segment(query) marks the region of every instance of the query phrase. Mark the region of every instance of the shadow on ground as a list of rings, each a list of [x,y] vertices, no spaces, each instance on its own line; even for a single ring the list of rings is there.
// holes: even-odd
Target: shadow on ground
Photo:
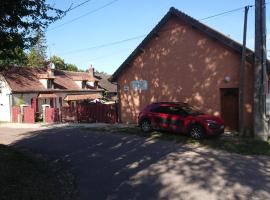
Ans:
[[[69,166],[76,177],[76,181],[81,199],[175,199],[270,199],[270,166],[269,157],[263,156],[246,156],[207,149],[185,146],[168,141],[158,141],[136,136],[123,134],[94,132],[90,129],[70,128],[58,128],[56,129],[44,130],[28,133],[28,136],[12,145],[18,148],[44,154],[55,160],[61,159],[68,163]]]

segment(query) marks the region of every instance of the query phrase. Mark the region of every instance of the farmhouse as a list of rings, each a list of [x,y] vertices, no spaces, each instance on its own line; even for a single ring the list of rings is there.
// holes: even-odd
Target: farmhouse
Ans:
[[[95,100],[101,98],[104,90],[99,87],[98,83],[100,78],[96,76],[92,67],[89,68],[88,72],[74,72],[54,69],[50,66],[44,68],[11,67],[0,68],[0,121],[12,121],[12,106],[28,106],[32,107],[37,115],[42,114],[43,105],[55,108],[60,108],[63,106],[75,106],[78,102],[86,100]]]
[[[173,8],[172,8],[134,51],[114,73],[111,80],[118,83],[120,120],[125,123],[136,123],[139,112],[144,106],[152,102],[168,101],[181,102],[186,102],[199,108],[206,113],[223,117],[227,130],[238,130],[239,100],[239,83],[241,59],[242,45],[238,43],[187,15]],[[252,129],[253,85],[253,66],[254,54],[251,50],[247,49],[247,57],[246,57],[244,90],[245,98],[244,106],[245,130]]]

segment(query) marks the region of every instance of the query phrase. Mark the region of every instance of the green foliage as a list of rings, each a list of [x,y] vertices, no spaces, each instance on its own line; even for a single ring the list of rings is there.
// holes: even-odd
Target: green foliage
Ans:
[[[21,94],[18,100],[17,100],[15,104],[17,106],[21,106],[19,105],[25,104],[24,97],[24,96],[25,95]]]
[[[39,30],[43,30],[51,23],[64,16],[65,12],[61,10],[54,8],[45,1],[47,0],[2,0],[0,3],[0,39],[0,59],[1,63],[8,63],[12,64],[22,60],[22,55],[17,53],[18,49],[22,51],[30,48],[38,42],[38,36],[34,33]]]
[[[64,59],[61,58],[61,57],[54,55],[50,58],[50,62],[54,63],[56,69],[65,70],[66,68],[65,64]]]
[[[72,64],[66,64],[66,70],[71,71],[78,71],[78,69],[76,65]]]
[[[21,48],[17,47],[12,51],[12,54],[15,56],[12,58],[9,57],[3,58],[0,57],[0,66],[15,65],[22,66],[26,65],[27,61],[27,56],[26,54]],[[0,49],[0,53],[1,55],[1,51]],[[10,51],[9,53],[11,53]]]
[[[50,58],[50,62],[54,63],[56,69],[65,70],[72,71],[76,71],[76,72],[80,71],[77,66],[73,64],[65,63],[64,59],[63,59],[60,57],[55,55]]]

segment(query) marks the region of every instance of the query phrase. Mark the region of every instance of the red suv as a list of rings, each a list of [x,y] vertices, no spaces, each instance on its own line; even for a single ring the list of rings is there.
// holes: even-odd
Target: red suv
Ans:
[[[220,135],[224,132],[224,122],[221,118],[205,114],[191,106],[185,103],[161,102],[157,103],[154,103],[147,106],[141,111],[138,117],[138,121],[139,125],[144,132],[148,132],[154,129],[173,131],[190,135],[193,139],[200,139],[205,136],[209,136]]]

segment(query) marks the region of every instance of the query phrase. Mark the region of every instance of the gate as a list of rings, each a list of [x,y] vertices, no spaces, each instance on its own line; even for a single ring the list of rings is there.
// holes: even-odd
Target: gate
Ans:
[[[92,123],[96,122],[107,123],[116,123],[118,118],[117,115],[117,104],[109,104],[111,105],[103,104],[91,104],[87,105],[79,105],[76,107],[62,107],[61,110],[61,121],[64,122],[75,122]]]
[[[76,107],[72,107],[74,106],[70,107],[63,107],[59,110],[61,110],[61,122],[78,122],[77,111]]]
[[[35,123],[35,118],[34,109],[30,107],[24,107],[23,110],[23,123]]]
[[[60,122],[59,115],[59,109],[55,108],[51,108],[47,107],[46,109],[45,107],[45,122],[47,123],[51,123]]]
[[[19,106],[15,106],[13,107],[12,108],[12,122],[16,123],[20,122],[20,107]]]

